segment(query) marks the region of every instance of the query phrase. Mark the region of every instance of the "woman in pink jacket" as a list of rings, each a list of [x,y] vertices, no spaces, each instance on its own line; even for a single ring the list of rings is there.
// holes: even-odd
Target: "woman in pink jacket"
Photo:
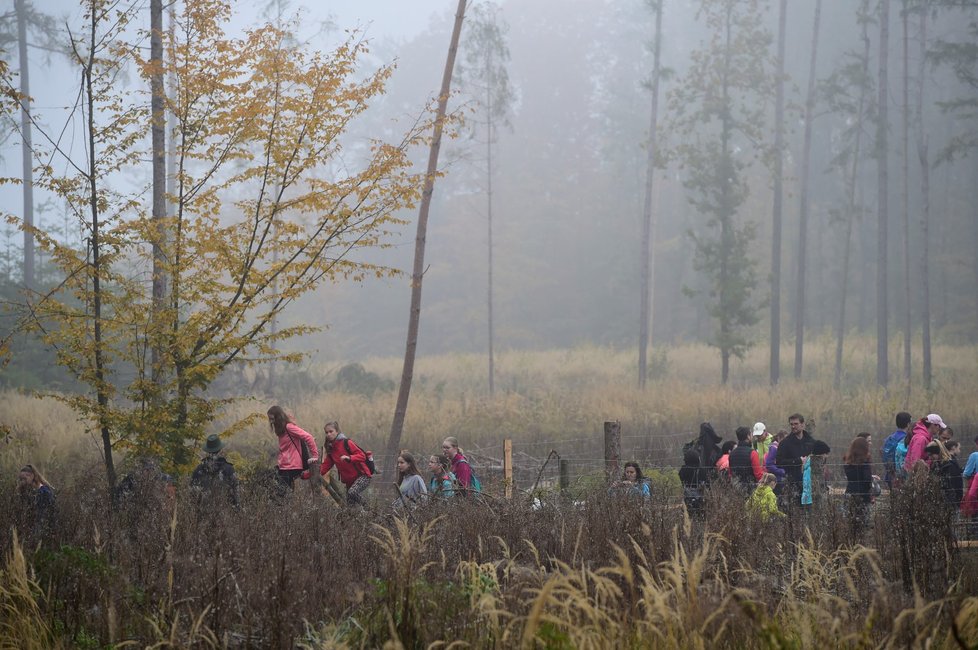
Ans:
[[[923,461],[929,468],[931,463],[929,457],[925,452],[925,448],[932,440],[936,440],[941,431],[947,427],[939,414],[930,414],[916,423],[909,437],[908,451],[905,458],[903,468],[909,476],[918,461]]]
[[[282,488],[293,489],[295,480],[305,471],[302,448],[304,443],[308,451],[308,463],[310,472],[306,476],[316,474],[312,471],[318,463],[318,450],[313,436],[295,424],[293,418],[287,414],[281,406],[276,405],[267,410],[267,415],[271,431],[277,436],[279,449],[277,467],[277,479]]]

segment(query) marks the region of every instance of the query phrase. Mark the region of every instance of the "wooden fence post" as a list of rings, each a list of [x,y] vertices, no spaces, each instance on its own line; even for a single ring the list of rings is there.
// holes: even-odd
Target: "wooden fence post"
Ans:
[[[505,498],[511,499],[513,494],[513,472],[512,449],[512,439],[504,439],[503,461],[505,494]]]
[[[558,463],[559,469],[559,489],[561,493],[566,492],[569,486],[569,461],[565,459],[559,459]]]
[[[620,472],[621,440],[621,428],[620,421],[606,421],[604,424],[604,452],[606,477],[609,483],[619,478]]]

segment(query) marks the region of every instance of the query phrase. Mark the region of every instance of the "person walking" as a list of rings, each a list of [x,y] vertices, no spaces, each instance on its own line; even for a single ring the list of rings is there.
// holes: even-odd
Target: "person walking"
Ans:
[[[737,446],[730,453],[729,470],[734,483],[747,495],[754,490],[764,473],[762,469],[758,453],[751,444],[751,430],[743,426],[736,429]]]
[[[894,485],[894,481],[898,475],[897,470],[896,455],[897,449],[901,442],[906,437],[908,429],[912,420],[911,414],[907,412],[899,412],[896,416],[895,420],[896,430],[886,438],[881,449],[881,455],[884,468],[884,479],[888,487],[892,489]]]
[[[348,504],[362,506],[366,505],[363,494],[370,485],[372,474],[368,466],[366,453],[353,441],[340,431],[338,422],[332,421],[323,426],[326,440],[324,444],[324,460],[320,467],[320,472],[324,477],[335,466],[341,482],[346,486],[346,496]]]
[[[947,427],[939,414],[930,414],[916,423],[910,435],[910,440],[903,467],[906,474],[909,475],[919,461],[930,467],[930,461],[925,451],[926,447],[939,436],[940,432]]]
[[[207,438],[202,449],[206,455],[192,473],[190,483],[197,499],[198,505],[213,504],[223,501],[234,507],[238,507],[238,482],[233,465],[220,452],[225,448],[226,444],[217,434],[211,434]]]
[[[873,479],[870,462],[871,458],[870,448],[867,439],[857,436],[851,443],[844,457],[844,471],[847,481],[845,492],[846,496],[851,530],[854,536],[859,536],[868,524],[869,518],[869,510],[872,498],[871,492]]]
[[[767,430],[766,425],[762,422],[756,422],[752,430],[752,442],[754,450],[757,451],[759,458],[763,460],[766,456],[773,441],[774,436]]]
[[[764,473],[756,488],[750,496],[747,502],[747,510],[760,518],[763,523],[774,517],[783,517],[784,513],[779,510],[777,503],[777,498],[773,489],[777,482],[776,477],[772,474],[768,473]]]
[[[445,456],[450,460],[452,473],[456,476],[457,481],[460,488],[459,493],[463,496],[467,496],[469,491],[479,491],[469,462],[462,452],[456,437],[448,437],[443,441],[442,448]]]
[[[267,415],[271,432],[277,436],[278,446],[277,478],[279,486],[283,493],[294,488],[294,481],[306,472],[304,478],[314,475],[312,470],[319,460],[319,452],[313,436],[295,424],[294,420],[279,404],[268,408]]]
[[[431,473],[428,489],[430,494],[443,498],[449,498],[455,494],[454,487],[457,478],[450,472],[450,461],[445,455],[432,455],[429,457],[428,468]]]
[[[788,417],[790,433],[779,445],[775,463],[785,472],[785,503],[794,506],[800,505],[800,497],[802,490],[803,474],[802,469],[803,459],[811,454],[814,448],[814,439],[804,426],[805,420],[801,414],[795,413]]]
[[[777,466],[776,460],[779,446],[787,435],[787,431],[781,429],[774,436],[764,460],[764,468],[766,472],[775,476],[776,482],[774,489],[775,494],[780,497],[785,476],[785,470]]]
[[[414,508],[427,496],[427,487],[418,470],[415,458],[409,451],[402,450],[397,459],[396,464],[398,476],[399,497],[393,502],[392,507],[396,510],[400,510],[405,507]]]
[[[55,494],[53,488],[34,465],[28,463],[19,470],[17,480],[18,507],[15,519],[17,526],[24,538],[30,538],[37,540],[49,535],[54,531],[55,509]]]

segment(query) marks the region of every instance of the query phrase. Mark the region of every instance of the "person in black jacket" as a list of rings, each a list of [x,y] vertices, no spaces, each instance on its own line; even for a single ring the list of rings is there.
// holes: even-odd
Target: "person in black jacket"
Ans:
[[[690,514],[702,513],[704,505],[704,491],[708,484],[708,469],[700,466],[700,455],[695,451],[691,449],[684,452],[684,464],[679,471],[679,477],[683,488],[684,502]]]
[[[223,456],[219,455],[225,444],[217,434],[212,434],[207,437],[203,450],[206,455],[192,474],[190,484],[201,503],[216,503],[221,499],[233,506],[238,506],[238,482],[233,465],[229,462]]]
[[[796,412],[788,418],[790,433],[779,445],[776,460],[776,465],[785,471],[785,503],[792,505],[799,505],[803,478],[802,472],[803,458],[809,456],[814,448],[814,439],[804,427],[804,417]]]
[[[844,470],[847,480],[846,495],[851,528],[854,535],[859,535],[868,523],[869,515],[869,509],[872,499],[871,493],[873,477],[870,464],[871,458],[870,446],[866,438],[856,437],[850,444],[844,458]]]
[[[750,494],[756,487],[764,472],[763,472],[757,451],[753,449],[751,441],[751,430],[744,426],[736,428],[737,445],[730,453],[729,470],[735,484],[746,494]]]
[[[695,448],[699,459],[700,467],[705,469],[711,481],[716,475],[715,467],[722,454],[719,444],[722,440],[721,436],[717,434],[712,426],[709,422],[703,422],[700,426],[700,433]]]

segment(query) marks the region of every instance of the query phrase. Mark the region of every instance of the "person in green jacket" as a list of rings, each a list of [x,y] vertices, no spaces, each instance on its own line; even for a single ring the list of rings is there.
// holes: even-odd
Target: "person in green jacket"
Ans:
[[[785,515],[777,508],[777,499],[773,489],[777,482],[776,478],[773,474],[764,473],[756,488],[751,494],[748,500],[747,505],[748,511],[759,517],[763,521],[767,521],[773,517],[782,517]]]

